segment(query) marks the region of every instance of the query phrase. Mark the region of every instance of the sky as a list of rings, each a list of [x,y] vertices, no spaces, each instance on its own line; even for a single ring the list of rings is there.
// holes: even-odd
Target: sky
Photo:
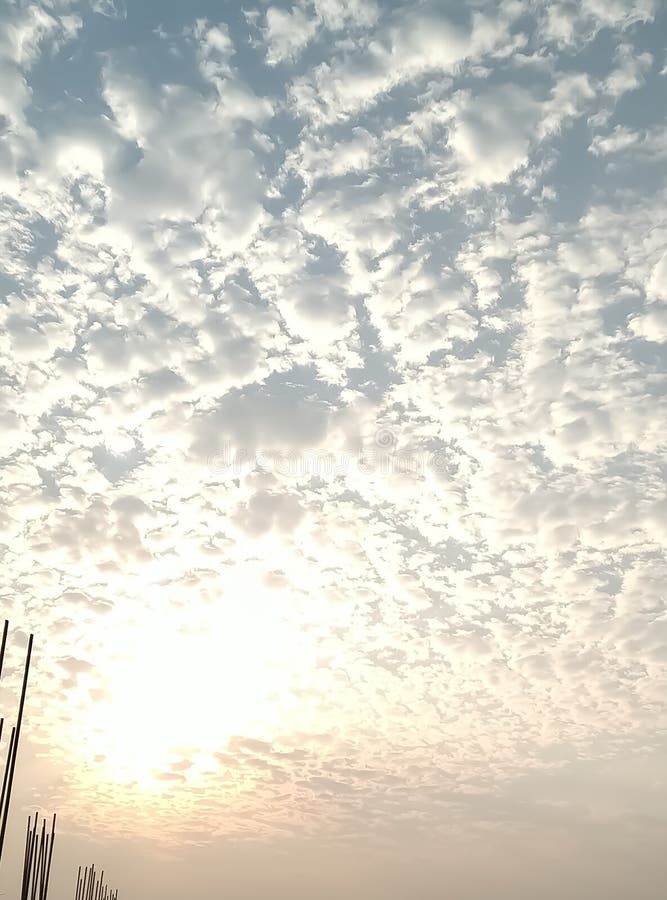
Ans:
[[[658,900],[667,878],[667,492],[667,7],[658,0],[471,0],[467,2],[143,0],[18,0],[0,5],[0,610],[13,626],[0,703],[10,719],[28,634],[35,633],[34,658],[0,891],[14,891],[28,812],[59,813],[50,900],[73,898],[77,866],[96,862],[124,900],[269,900],[518,900]]]

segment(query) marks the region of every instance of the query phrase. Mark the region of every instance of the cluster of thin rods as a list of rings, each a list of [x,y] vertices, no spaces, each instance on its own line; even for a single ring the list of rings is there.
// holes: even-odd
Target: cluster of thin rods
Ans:
[[[86,867],[83,873],[80,866],[78,870],[77,883],[75,900],[117,900],[118,893],[117,889],[112,891],[104,881],[104,870],[98,875],[93,864],[90,868]]]
[[[53,815],[50,833],[46,831],[46,819],[42,819],[41,835],[38,836],[39,815],[35,813],[34,823],[28,817],[22,886],[20,900],[47,900],[55,833],[56,815]]]
[[[32,651],[33,635],[31,634],[29,638],[17,719],[16,723],[12,728],[3,772],[2,787],[0,795],[0,862],[1,862],[14,778],[27,685]],[[2,675],[9,623],[5,619],[0,649],[0,681]],[[0,718],[0,739],[1,741],[4,724],[4,718]]]
[[[39,816],[36,812],[34,820],[28,819],[20,900],[47,900],[55,835],[56,815],[53,815],[50,833],[45,818],[39,830]],[[33,639],[32,633],[29,637],[16,724],[12,728],[3,769],[0,797],[0,858],[1,862],[12,791],[32,653]],[[90,868],[86,867],[83,874],[79,866],[77,879],[76,900],[117,900],[118,891],[110,889],[104,881],[104,870],[98,875],[93,864]],[[2,677],[9,625],[5,619],[0,646],[0,681]],[[5,719],[0,717],[0,743],[2,739]]]

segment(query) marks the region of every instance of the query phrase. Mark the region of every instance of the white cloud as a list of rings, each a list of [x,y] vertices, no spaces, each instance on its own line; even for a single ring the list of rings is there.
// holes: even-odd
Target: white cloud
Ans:
[[[326,123],[347,118],[373,105],[381,97],[398,85],[431,72],[450,72],[466,60],[481,57],[488,53],[503,51],[510,43],[507,30],[508,23],[502,17],[490,18],[481,15],[475,16],[469,27],[463,27],[435,13],[416,8],[397,24],[389,24],[361,49],[355,49],[318,66],[311,75],[295,80],[291,89],[297,112],[308,117],[317,123]]]
[[[270,6],[265,13],[265,21],[262,36],[267,46],[267,62],[271,65],[296,59],[310,42],[325,29],[334,32],[347,28],[364,28],[374,24],[378,17],[379,11],[375,0],[312,0],[312,2],[296,3],[287,10],[276,6]]]
[[[458,100],[459,110],[455,116],[449,141],[462,171],[462,179],[467,186],[490,185],[504,181],[515,171],[526,163],[532,138],[540,117],[540,105],[533,99],[528,91],[514,85],[496,89],[482,96],[463,96]]]
[[[667,341],[667,305],[664,303],[657,303],[648,307],[646,311],[642,314],[634,317],[630,320],[629,327],[633,333],[640,337],[650,341],[663,342]]]
[[[292,59],[306,46],[317,32],[319,23],[315,17],[309,16],[300,6],[294,6],[291,10],[287,11],[274,7],[269,7],[266,13],[266,23],[264,31],[264,36],[268,45],[267,60],[270,64]]]
[[[652,269],[646,288],[647,294],[651,299],[658,299],[667,300],[667,253],[663,253]]]
[[[619,747],[643,761],[665,721],[664,577],[666,540],[664,488],[666,315],[665,130],[650,102],[661,85],[644,22],[658,9],[647,2],[470,4],[459,9],[318,0],[259,9],[225,22],[189,21],[167,9],[115,25],[76,3],[14,5],[1,40],[4,79],[0,307],[0,547],[12,620],[40,631],[28,741],[62,780],[42,796],[94,834],[102,812],[118,834],[143,834],[186,847],[210,834],[276,843],[278,834],[370,845],[424,833],[486,845],[490,836],[557,820],[571,828],[590,810],[606,828],[646,801],[599,797],[586,778],[576,792],[567,780],[605,761],[623,769]],[[526,800],[527,782],[536,797],[567,784],[587,811]],[[201,683],[234,685],[212,717],[195,702]],[[134,50],[113,44],[117,28],[130,29]],[[658,809],[661,792],[647,775],[640,781]],[[562,859],[566,848],[560,823],[550,833]],[[662,839],[647,815],[635,832]],[[137,740],[130,748],[122,736],[129,721]],[[95,3],[104,15],[121,7]]]

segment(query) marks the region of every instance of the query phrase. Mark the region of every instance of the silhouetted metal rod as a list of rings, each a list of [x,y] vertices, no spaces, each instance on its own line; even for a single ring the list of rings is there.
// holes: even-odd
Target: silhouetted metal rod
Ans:
[[[46,832],[46,818],[43,822],[40,858],[39,875],[39,891],[38,900],[42,900],[43,891],[45,882],[47,855],[49,844],[49,836]]]
[[[118,890],[111,890],[105,880],[105,871],[103,870],[98,874],[93,863],[89,868],[86,866],[82,877],[80,866],[77,875],[77,885],[76,889],[75,900],[117,900]]]
[[[42,861],[44,857],[46,834],[46,820],[44,819],[42,823],[42,827],[39,845],[39,851],[35,859],[34,864],[33,881],[32,885],[31,900],[36,900],[39,883],[39,877],[42,867]]]
[[[0,793],[0,822],[2,819],[3,811],[5,807],[5,794],[7,791],[7,780],[9,777],[9,769],[14,751],[14,740],[16,737],[16,726],[12,725],[12,732],[9,738],[9,748],[7,752],[7,760],[5,763],[5,771],[2,777],[2,793]]]
[[[47,900],[51,869],[54,843],[55,843],[56,817],[55,812],[53,815],[50,842],[48,854],[48,859],[46,862],[44,885],[40,900]]]
[[[3,667],[8,631],[9,623],[7,619],[4,622],[2,638],[0,645],[0,680],[2,676]],[[2,738],[4,723],[4,717],[0,717],[0,742]],[[4,799],[4,788],[3,786],[2,799],[0,803],[0,815],[3,807]]]
[[[38,867],[39,856],[37,851],[38,845],[38,839],[37,824],[38,816],[36,813],[35,818],[35,822],[33,830],[33,843],[30,863],[27,894],[31,900],[35,900],[36,888],[36,878]],[[43,848],[41,848],[43,853]]]
[[[50,833],[46,832],[47,821],[43,818],[41,831],[38,830],[39,814],[36,812],[34,822],[29,816],[27,830],[22,883],[20,900],[46,900],[49,885],[51,862],[55,837],[55,831],[56,815],[53,816]]]
[[[7,780],[6,794],[3,799],[4,801],[4,806],[2,810],[2,819],[0,827],[0,859],[1,861],[4,842],[8,813],[10,805],[12,788],[21,728],[31,657],[33,641],[32,633],[29,637],[22,688],[14,740],[9,762],[9,774]]]
[[[82,880],[81,891],[81,900],[85,900],[84,899],[86,895],[88,875],[88,867],[85,867],[84,875]]]
[[[26,838],[26,843],[24,855],[23,872],[21,894],[22,900],[25,897],[27,889],[27,881],[29,873],[32,843],[32,839],[31,816],[28,820]]]
[[[0,647],[0,679],[2,676],[3,665],[9,624],[8,620],[5,620],[3,630],[2,641]]]

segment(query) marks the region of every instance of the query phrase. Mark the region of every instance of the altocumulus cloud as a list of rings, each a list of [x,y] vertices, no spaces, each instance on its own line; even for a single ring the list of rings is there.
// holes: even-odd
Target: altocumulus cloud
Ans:
[[[224,834],[422,834],[598,819],[647,831],[664,826],[664,777],[641,809],[581,787],[576,771],[641,753],[664,759],[667,710],[666,500],[667,226],[664,7],[649,0],[385,4],[322,0],[191,13],[182,5],[47,0],[5,6],[0,37],[0,253],[0,451],[3,469],[0,540],[9,616],[41,634],[31,739],[62,769],[59,809],[92,826],[103,809],[119,834],[141,829],[171,838],[217,829]],[[132,637],[157,621],[166,642],[146,662],[153,672],[180,658],[167,680],[189,736],[132,712],[132,692],[118,688],[139,646]],[[343,465],[324,474],[307,465],[221,467],[223,453],[369,457],[437,460],[437,465]],[[239,686],[206,728],[188,708],[188,689],[225,678]],[[131,760],[119,744],[98,738],[107,721],[120,728],[123,707],[153,755]],[[108,785],[153,785],[138,820],[131,792]]]

